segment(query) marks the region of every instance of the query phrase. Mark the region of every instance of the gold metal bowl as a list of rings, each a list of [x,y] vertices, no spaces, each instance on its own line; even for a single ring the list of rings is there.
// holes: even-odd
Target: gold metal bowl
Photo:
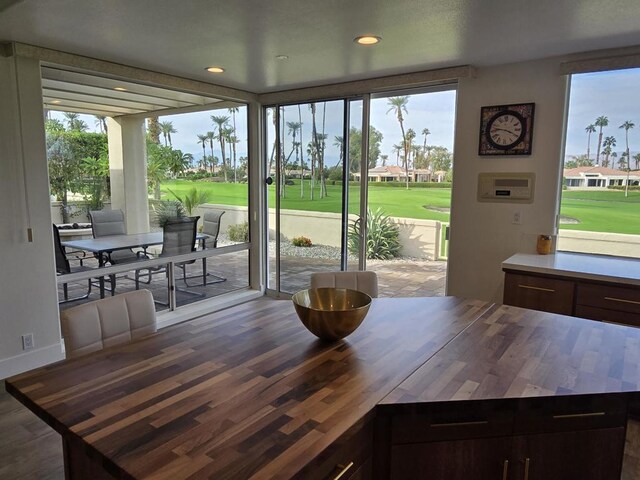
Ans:
[[[358,328],[367,314],[372,300],[369,295],[355,290],[338,288],[317,288],[299,291],[293,295],[292,299],[299,318],[307,329],[321,339],[329,341],[334,341],[346,337]]]

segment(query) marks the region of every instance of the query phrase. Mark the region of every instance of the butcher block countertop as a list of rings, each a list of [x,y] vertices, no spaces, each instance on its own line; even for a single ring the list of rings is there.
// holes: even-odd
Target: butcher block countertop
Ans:
[[[419,403],[628,392],[640,390],[640,330],[454,297],[375,299],[362,326],[344,341],[329,345],[318,340],[301,325],[290,301],[262,299],[168,328],[142,340],[53,365],[6,380],[6,389],[67,439],[80,444],[88,456],[100,462],[114,477],[127,478],[175,479],[180,478],[305,478],[305,469],[351,427],[380,408]]]

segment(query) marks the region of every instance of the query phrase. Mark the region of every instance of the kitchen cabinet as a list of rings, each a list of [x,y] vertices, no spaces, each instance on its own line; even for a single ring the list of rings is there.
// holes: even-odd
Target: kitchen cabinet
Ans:
[[[564,480],[568,479],[599,480],[619,479],[625,439],[626,400],[622,397],[611,396],[607,398],[588,397],[564,398],[533,402],[508,402],[499,409],[486,403],[461,405],[459,409],[441,407],[428,414],[396,414],[391,416],[390,445],[388,450],[390,469],[389,480],[429,479],[434,480],[499,479],[508,480]],[[446,421],[459,415],[462,410],[467,421]],[[401,427],[413,424],[410,431],[400,432]]]
[[[603,282],[589,281],[566,277],[560,278],[550,275],[505,271],[504,304],[537,310],[574,316],[584,318],[633,326],[640,326],[640,287]]]
[[[568,315],[572,315],[574,308],[574,297],[575,283],[571,280],[565,280],[547,277],[508,272],[505,276],[504,304]]]
[[[640,261],[636,259],[627,259],[593,255],[562,253],[550,255],[517,254],[504,261],[502,265],[505,276],[503,300],[504,304],[537,310],[632,326],[640,326]]]

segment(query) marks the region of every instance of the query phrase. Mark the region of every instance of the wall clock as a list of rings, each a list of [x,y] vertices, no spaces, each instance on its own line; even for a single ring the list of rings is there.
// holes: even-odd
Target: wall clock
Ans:
[[[480,138],[479,145],[479,155],[531,155],[533,135],[534,103],[487,106],[481,108]]]

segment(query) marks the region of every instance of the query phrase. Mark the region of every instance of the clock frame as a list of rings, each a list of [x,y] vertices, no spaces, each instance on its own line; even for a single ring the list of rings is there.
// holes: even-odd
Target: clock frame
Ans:
[[[479,155],[484,156],[491,155],[495,156],[518,155],[530,155],[532,150],[533,132],[533,124],[535,103],[525,103],[523,104],[518,104],[487,106],[481,108],[480,136],[479,141]],[[490,130],[493,123],[505,115],[509,115],[520,122],[522,126],[518,136],[513,142],[500,144],[492,139]]]

